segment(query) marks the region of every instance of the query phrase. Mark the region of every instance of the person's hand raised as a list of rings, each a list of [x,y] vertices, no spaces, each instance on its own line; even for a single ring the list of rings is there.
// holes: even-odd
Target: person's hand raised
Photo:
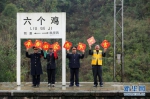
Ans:
[[[107,50],[107,48],[104,48],[104,52],[108,51]]]

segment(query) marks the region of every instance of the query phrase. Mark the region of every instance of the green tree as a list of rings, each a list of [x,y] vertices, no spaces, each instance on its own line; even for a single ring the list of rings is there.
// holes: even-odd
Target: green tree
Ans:
[[[7,4],[3,12],[2,13],[2,14],[11,18],[16,18],[17,9],[16,5],[15,5],[11,3],[9,4]]]

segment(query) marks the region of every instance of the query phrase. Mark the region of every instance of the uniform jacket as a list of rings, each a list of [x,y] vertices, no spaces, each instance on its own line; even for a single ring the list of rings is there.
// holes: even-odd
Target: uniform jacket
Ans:
[[[31,72],[30,70],[31,75],[39,75],[43,73],[42,70],[41,61],[41,57],[44,55],[42,50],[41,49],[41,53],[36,53],[28,54],[28,52],[26,52],[26,57],[30,58],[31,62],[30,65],[31,63]]]
[[[47,69],[55,69],[56,67],[56,65],[55,60],[58,59],[58,56],[55,57],[53,52],[50,56],[50,53],[49,53],[45,55],[47,56],[43,58],[46,59],[47,59]]]
[[[66,57],[69,59],[69,68],[80,68],[80,59],[83,59],[84,58],[84,54],[77,54],[79,53],[74,54],[70,53],[72,54],[67,53]]]

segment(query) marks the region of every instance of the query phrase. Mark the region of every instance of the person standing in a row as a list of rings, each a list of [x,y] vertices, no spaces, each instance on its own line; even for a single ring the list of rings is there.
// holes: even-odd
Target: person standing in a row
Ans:
[[[31,71],[30,72],[32,76],[32,85],[33,83],[32,87],[39,87],[40,83],[40,76],[43,72],[42,71],[41,61],[41,57],[44,56],[42,49],[40,47],[41,53],[39,53],[39,48],[38,48],[34,46],[33,48],[34,52],[31,54],[28,53],[28,49],[29,50],[27,47],[26,52],[26,57],[30,58],[31,66]]]
[[[100,87],[103,87],[102,74],[102,57],[105,57],[105,54],[107,49],[104,49],[104,51],[100,50],[100,46],[98,45],[95,46],[95,50],[91,50],[91,45],[89,45],[89,55],[92,55],[92,63],[91,61],[93,75],[94,79],[94,86],[92,87],[97,87],[98,84],[97,79],[97,75],[99,79],[99,83]]]
[[[67,50],[67,55],[66,56],[69,60],[70,75],[70,83],[69,87],[75,86],[74,85],[74,75],[75,77],[75,84],[78,88],[79,86],[79,73],[80,63],[80,59],[83,59],[84,57],[84,51],[82,51],[82,54],[77,53],[76,49],[77,51],[77,47],[72,47],[71,50],[72,48],[72,53],[69,53],[69,50]]]
[[[44,59],[47,59],[47,68],[48,82],[48,87],[51,86],[51,87],[55,87],[55,77],[56,69],[56,65],[55,60],[59,58],[58,57],[56,50],[55,52],[52,47],[49,49],[49,53],[47,53],[44,57]]]

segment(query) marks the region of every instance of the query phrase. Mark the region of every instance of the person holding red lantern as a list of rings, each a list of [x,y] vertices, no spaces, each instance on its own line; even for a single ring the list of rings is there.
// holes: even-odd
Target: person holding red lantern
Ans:
[[[70,83],[69,87],[75,86],[74,85],[74,75],[75,77],[75,84],[78,88],[79,86],[79,73],[80,63],[80,59],[83,59],[84,57],[84,52],[86,51],[82,50],[82,54],[77,53],[77,47],[75,46],[70,49],[72,49],[72,53],[69,52],[69,49],[67,49],[67,55],[66,56],[69,60],[70,75]]]
[[[43,74],[42,70],[41,61],[41,57],[45,55],[44,54],[42,50],[42,48],[36,48],[38,47],[33,46],[33,48],[34,52],[31,54],[28,53],[29,48],[26,48],[26,57],[30,58],[31,62],[31,72],[30,70],[32,77],[32,85],[33,83],[32,87],[39,87],[40,83],[40,75]],[[39,53],[39,49],[41,50],[41,53]]]
[[[55,77],[56,69],[56,65],[55,60],[58,59],[57,51],[54,51],[52,46],[51,48],[50,46],[49,51],[49,53],[46,53],[46,56],[44,52],[44,59],[47,59],[47,68],[48,82],[48,87],[51,87],[49,86],[54,87],[55,87]]]

